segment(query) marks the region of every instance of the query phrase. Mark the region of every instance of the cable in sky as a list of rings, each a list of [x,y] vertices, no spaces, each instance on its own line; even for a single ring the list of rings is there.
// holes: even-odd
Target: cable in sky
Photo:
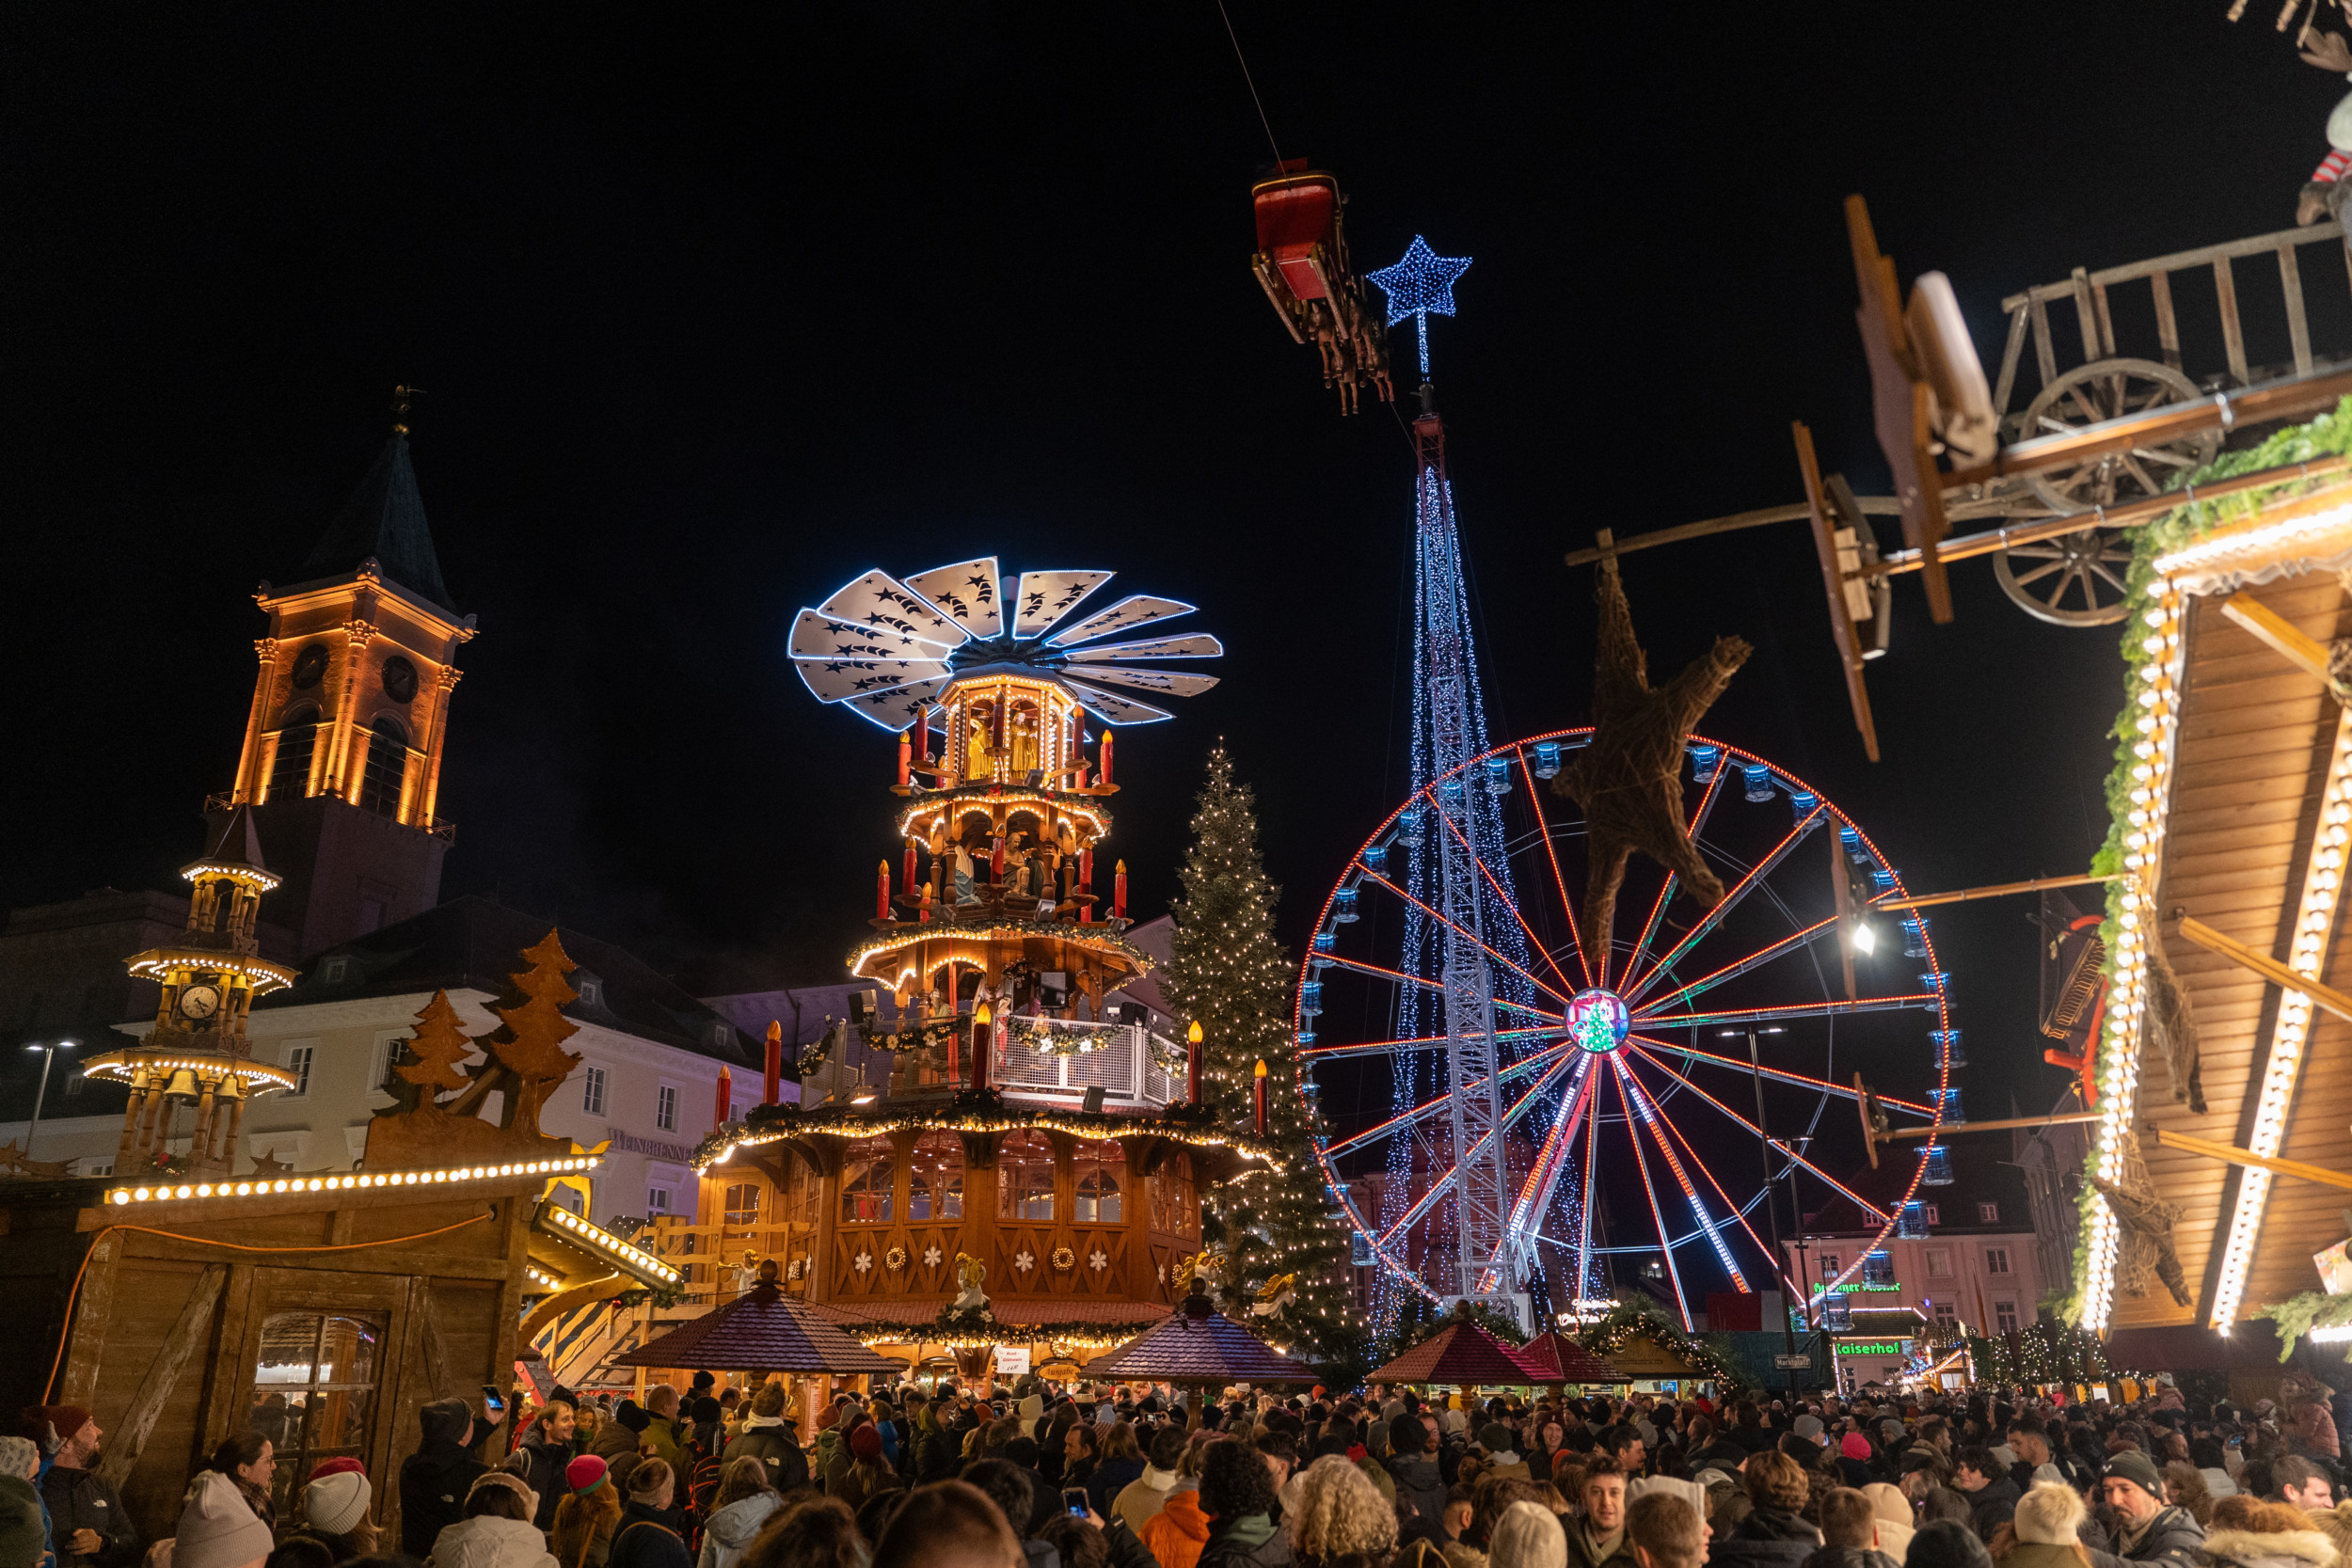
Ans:
[[[1278,170],[1283,160],[1248,64],[1223,0],[1217,0],[1220,16],[1223,20],[1241,69],[1269,141]]]

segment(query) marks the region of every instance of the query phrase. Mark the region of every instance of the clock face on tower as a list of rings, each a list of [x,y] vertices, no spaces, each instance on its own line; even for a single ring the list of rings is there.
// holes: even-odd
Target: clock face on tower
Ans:
[[[395,656],[388,660],[383,668],[381,679],[385,693],[396,702],[405,703],[411,701],[415,696],[418,687],[418,673],[414,665],[406,658]]]
[[[197,1021],[208,1020],[218,1011],[222,999],[220,990],[213,985],[199,983],[185,988],[181,994],[178,1006],[180,1012],[186,1018]]]
[[[297,657],[292,672],[292,683],[296,689],[307,690],[318,685],[326,671],[328,660],[328,651],[324,643],[311,643]]]

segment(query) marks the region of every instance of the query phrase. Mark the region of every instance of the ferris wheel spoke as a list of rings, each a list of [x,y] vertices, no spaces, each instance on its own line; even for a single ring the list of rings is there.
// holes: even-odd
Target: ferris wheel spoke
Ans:
[[[1441,926],[1470,941],[1483,951],[1543,991],[1565,1005],[1571,998],[1573,990],[1563,992],[1547,984],[1470,931],[1466,930],[1382,875],[1358,863],[1366,879],[1383,886]]]
[[[1707,913],[1677,945],[1622,993],[1629,1005],[1635,1002],[1681,958],[1708,935],[1826,817],[1826,808],[1817,805]]]
[[[1573,902],[1569,897],[1548,821],[1543,812],[1536,780],[1526,758],[1523,746],[1515,746],[1531,806],[1534,814],[1568,926],[1572,947],[1588,988],[1592,985],[1591,966],[1583,952]]]
[[[1528,926],[1516,902],[1505,891],[1467,837],[1439,805],[1436,805],[1434,794],[1424,790],[1424,797],[1430,800],[1439,820],[1462,847],[1502,907],[1508,910],[1530,943],[1533,951],[1542,954],[1565,985],[1573,992],[1577,989],[1550,957],[1547,948]],[[1559,995],[1549,987],[1544,987],[1549,993]]]
[[[1631,1140],[1659,1240],[1686,1333],[1694,1332],[1694,1323],[1681,1283],[1674,1253],[1674,1241],[1663,1222],[1657,1193],[1638,1132],[1632,1134]],[[1632,1128],[1634,1118],[1624,1074],[1621,1070],[1614,1076],[1621,1101],[1625,1104],[1629,1129]]]
[[[1383,1055],[1402,1051],[1433,1049],[1450,1044],[1449,1037],[1420,1037],[1394,1041],[1381,1040],[1351,1044],[1302,1047],[1295,1052],[1299,1058],[1329,1060],[1376,1054]],[[1498,1042],[1556,1035],[1559,1030],[1548,1028],[1523,1028],[1495,1031],[1494,1037]],[[1481,1031],[1465,1037],[1481,1037]]]
[[[1807,944],[1835,927],[1836,917],[1832,916],[1777,942],[1747,957],[1648,1002],[1647,1006],[1653,1009],[1681,1002],[1747,973],[1775,958]]]
[[[1653,1053],[1668,1053],[1723,1068],[1743,1077],[1756,1076],[1833,1094],[1850,1101],[1859,1098],[1854,1088],[1827,1080],[1761,1065],[1753,1066],[1747,1061],[1706,1052],[1692,1047],[1636,1035],[1629,1037],[1649,1048]],[[1874,1096],[1882,1104],[1932,1119],[1934,1107],[1884,1095]]]
[[[1767,1137],[1756,1125],[1679,1072],[1649,1049],[1631,1046],[1628,1045],[1652,1065],[1752,1134],[1763,1138]],[[1768,1139],[1772,1147],[1779,1149],[1798,1164],[1883,1221],[1892,1220],[1886,1211],[1858,1194],[1782,1140]]]
[[[1454,1166],[1433,1180],[1430,1188],[1379,1240],[1384,1246],[1425,1215],[1452,1187],[1461,1165],[1479,1157],[1493,1138],[1506,1132],[1535,1104],[1559,1075],[1573,1063],[1565,1056],[1552,1064],[1535,1085],[1503,1114],[1495,1128],[1480,1135],[1466,1155],[1456,1151]]]
[[[1761,1256],[1767,1259],[1775,1276],[1793,1292],[1797,1285],[1772,1248],[1756,1231],[1739,1203],[1734,1200],[1679,1128],[1670,1118],[1661,1115],[1660,1123],[1682,1148],[1685,1153],[1706,1178]],[[1771,1201],[1769,1192],[1763,1200]]]
[[[1833,1017],[1913,1008],[1934,1010],[1942,1000],[1936,991],[1886,997],[1837,1000],[1708,1013],[1658,1014],[1638,1011],[1632,1015],[1631,1022],[1639,1027],[1658,1029],[1772,1022],[1813,1017]]]
[[[1678,884],[1678,874],[1670,871],[1664,880],[1630,956],[1623,969],[1624,974],[1632,974],[1640,969],[1661,923],[1665,909]],[[1694,840],[1710,813],[1726,768],[1719,762],[1686,826],[1686,834]]]
[[[1547,1212],[1561,1172],[1577,1139],[1578,1127],[1582,1119],[1584,1099],[1594,1092],[1597,1080],[1589,1055],[1586,1062],[1579,1067],[1565,1111],[1556,1118],[1511,1211],[1506,1231],[1513,1238],[1525,1237],[1531,1240],[1514,1247],[1521,1259],[1532,1247],[1532,1238],[1540,1230],[1542,1216]]]
[[[1657,1142],[1668,1167],[1681,1188],[1687,1203],[1738,1291],[1742,1294],[1753,1293],[1742,1273],[1737,1266],[1712,1217],[1661,1128],[1655,1105],[1633,1078],[1621,1057],[1612,1054],[1612,1068],[1621,1080],[1621,1088],[1630,1097],[1645,1125]]]
[[[1454,1097],[1451,1091],[1339,1142],[1324,1146],[1327,1157],[1334,1158],[1398,1130],[1412,1127],[1447,1107]],[[1553,1046],[1502,1069],[1495,1076],[1499,1084],[1527,1075],[1544,1065],[1549,1057],[1567,1048],[1571,1042],[1563,1040]],[[1466,1085],[1463,1092],[1476,1092],[1486,1087],[1486,1080],[1480,1077]]]

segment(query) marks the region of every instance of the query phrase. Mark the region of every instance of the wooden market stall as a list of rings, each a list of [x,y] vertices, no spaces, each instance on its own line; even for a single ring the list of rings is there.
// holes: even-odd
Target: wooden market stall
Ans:
[[[773,1259],[760,1264],[755,1282],[748,1291],[614,1359],[615,1368],[646,1370],[680,1387],[689,1386],[694,1370],[750,1374],[755,1383],[782,1373],[803,1429],[814,1433],[818,1411],[830,1393],[833,1378],[844,1375],[866,1378],[901,1372],[906,1369],[817,1317],[813,1310],[784,1294]]]
[[[1546,1380],[1547,1368],[1521,1360],[1515,1351],[1475,1323],[1457,1321],[1366,1375],[1367,1385],[1402,1384],[1457,1387],[1467,1391],[1484,1387],[1534,1386]]]
[[[1092,1359],[1086,1368],[1089,1377],[1127,1382],[1162,1383],[1190,1391],[1204,1402],[1230,1386],[1293,1386],[1314,1385],[1319,1377],[1312,1368],[1273,1349],[1240,1322],[1216,1312],[1206,1295],[1191,1295],[1160,1324],[1116,1350]]]
[[[1556,1330],[1544,1333],[1513,1352],[1514,1357],[1531,1370],[1537,1385],[1595,1386],[1630,1384],[1633,1376]]]

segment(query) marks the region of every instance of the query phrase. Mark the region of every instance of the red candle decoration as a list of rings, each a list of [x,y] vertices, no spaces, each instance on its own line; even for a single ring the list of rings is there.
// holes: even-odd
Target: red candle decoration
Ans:
[[[877,891],[877,920],[888,921],[890,917],[890,869],[886,861],[879,862]]]
[[[916,753],[920,761],[928,765],[930,759],[929,750],[930,710],[927,705],[919,714],[913,728]]]
[[[917,869],[916,847],[911,841],[904,850],[901,887],[911,894],[915,889]]]
[[[1255,1064],[1253,1085],[1254,1118],[1256,1132],[1262,1137],[1266,1134],[1268,1112],[1268,1066],[1262,1057]]]
[[[913,728],[899,735],[898,752],[898,785],[901,788],[909,787],[911,781],[913,739]]]
[[[1005,838],[1000,834],[993,838],[991,856],[991,881],[994,884],[1001,884],[1004,877],[1006,844]]]
[[[1187,1031],[1188,1100],[1191,1105],[1198,1108],[1202,1102],[1203,1028],[1197,1020],[1189,1024]]]
[[[1100,744],[1100,783],[1108,787],[1113,782],[1113,732],[1106,726]]]
[[[780,1021],[771,1021],[767,1032],[765,1046],[764,1103],[771,1105],[779,1103],[783,1045]]]
[[[716,1086],[714,1118],[714,1130],[725,1126],[730,1119],[732,1085],[730,1069],[723,1065]]]
[[[1122,859],[1116,863],[1114,881],[1113,918],[1124,919],[1126,915],[1127,896],[1127,872]]]
[[[984,1001],[976,1007],[973,1018],[972,1058],[972,1086],[975,1092],[985,1092],[988,1085],[988,1062],[993,1031],[989,1006]]]

